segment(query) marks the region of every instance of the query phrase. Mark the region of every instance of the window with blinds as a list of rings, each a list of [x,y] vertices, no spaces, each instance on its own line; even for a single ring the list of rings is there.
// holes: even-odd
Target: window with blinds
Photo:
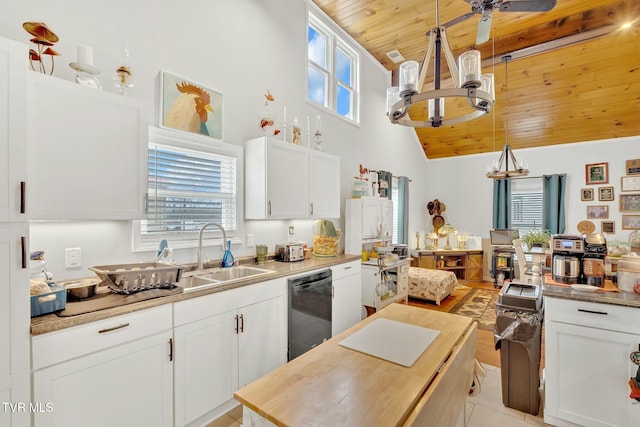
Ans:
[[[141,223],[141,235],[150,239],[157,240],[159,236],[169,236],[173,239],[193,239],[193,233],[198,231],[202,225],[208,222],[219,222],[225,229],[228,236],[233,236],[236,229],[236,200],[237,196],[236,181],[236,158],[218,154],[190,150],[176,147],[154,144],[150,144],[148,158],[148,184],[147,217]]]
[[[542,178],[528,178],[524,179],[512,180],[511,209],[511,228],[519,230],[521,236],[529,230],[538,230],[542,228],[543,218],[543,199]]]

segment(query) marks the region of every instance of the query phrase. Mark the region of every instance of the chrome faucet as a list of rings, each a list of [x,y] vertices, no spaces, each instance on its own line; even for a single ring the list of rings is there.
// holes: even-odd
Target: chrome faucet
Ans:
[[[225,231],[222,225],[214,222],[210,222],[205,224],[200,228],[199,235],[199,239],[197,257],[197,270],[203,270],[202,250],[202,246],[203,232],[206,228],[210,226],[214,226],[220,229],[223,235],[223,246],[225,245],[227,240]]]

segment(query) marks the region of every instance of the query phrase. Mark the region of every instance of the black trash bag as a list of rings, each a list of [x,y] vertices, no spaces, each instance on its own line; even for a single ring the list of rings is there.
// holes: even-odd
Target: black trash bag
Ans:
[[[536,360],[540,358],[540,341],[543,318],[543,312],[516,310],[496,307],[496,313],[497,317],[494,329],[494,341],[496,350],[500,350],[502,340],[507,340],[520,343],[526,348],[530,360]]]

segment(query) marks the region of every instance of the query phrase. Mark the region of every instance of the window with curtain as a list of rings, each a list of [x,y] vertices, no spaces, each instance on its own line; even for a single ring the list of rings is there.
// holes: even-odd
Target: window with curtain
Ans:
[[[492,228],[518,228],[521,232],[525,232],[529,229],[546,229],[552,234],[563,233],[565,229],[565,208],[564,203],[567,174],[553,174],[535,178],[494,180],[493,197],[493,213]]]
[[[358,123],[358,111],[359,101],[358,82],[359,56],[354,48],[338,32],[331,29],[331,22],[310,8],[308,15],[308,24],[307,39],[308,49],[307,72],[307,99],[319,105],[335,112],[341,116]]]
[[[200,227],[207,222],[218,222],[224,227],[228,238],[237,234],[239,209],[238,180],[240,171],[238,166],[243,148],[220,142],[202,143],[190,141],[187,136],[183,141],[162,130],[153,129],[150,133],[150,141],[148,145],[148,191],[146,205],[146,218],[138,222],[134,232],[134,246],[144,247],[146,243],[155,245],[164,238],[171,242],[182,241],[188,246],[196,241]],[[207,231],[208,236],[216,236],[217,230]]]

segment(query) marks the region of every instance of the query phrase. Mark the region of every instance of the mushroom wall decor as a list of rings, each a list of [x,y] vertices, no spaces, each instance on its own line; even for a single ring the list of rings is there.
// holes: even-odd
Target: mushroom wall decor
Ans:
[[[49,29],[45,23],[31,22],[23,22],[23,28],[34,37],[29,40],[36,45],[36,49],[29,49],[29,57],[31,69],[34,71],[38,71],[47,75],[47,71],[44,59],[44,56],[50,56],[50,70],[48,74],[52,75],[55,67],[54,60],[54,56],[59,56],[59,53],[54,50],[52,46],[59,41],[58,36]]]

